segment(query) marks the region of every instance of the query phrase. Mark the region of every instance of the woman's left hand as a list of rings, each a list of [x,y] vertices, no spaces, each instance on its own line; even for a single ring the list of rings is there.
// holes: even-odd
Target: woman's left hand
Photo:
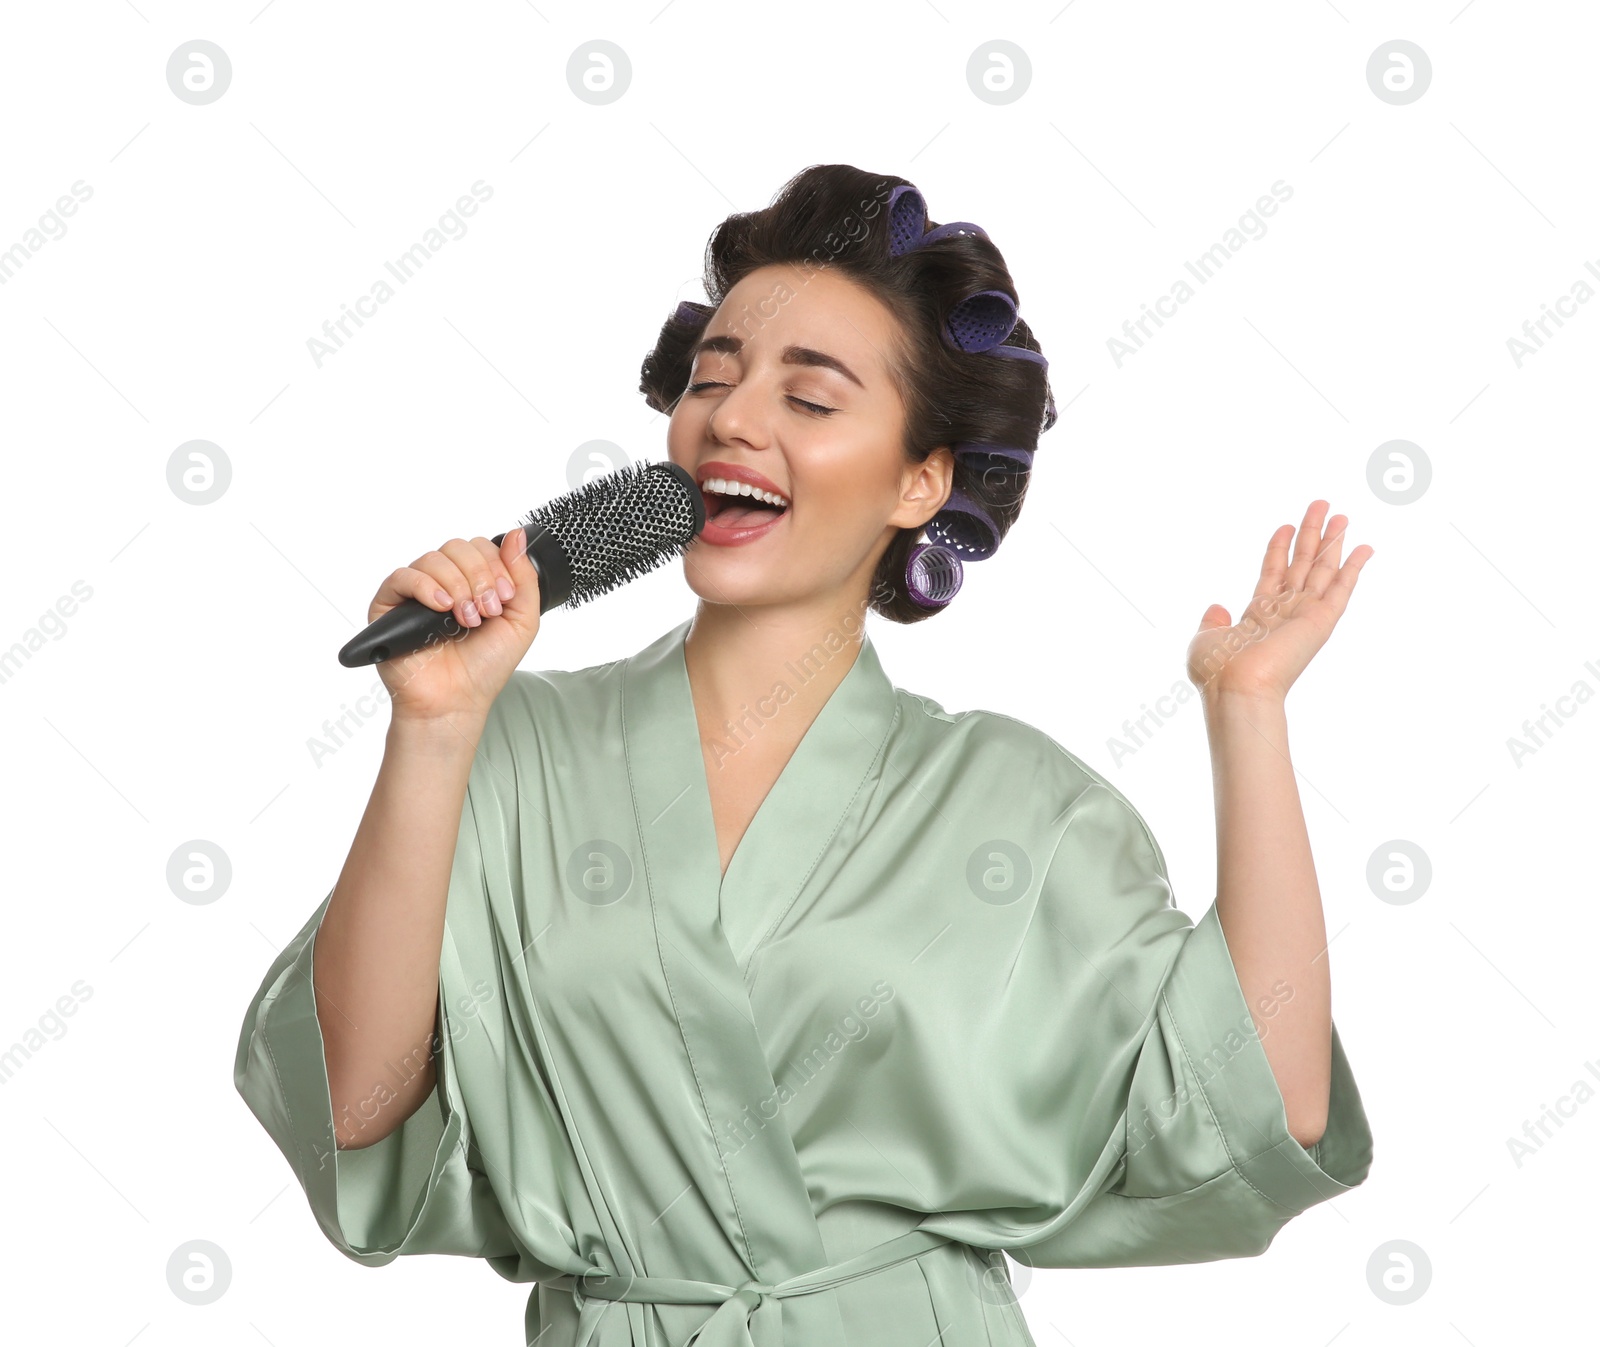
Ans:
[[[1240,622],[1232,625],[1228,610],[1217,603],[1208,608],[1188,650],[1188,677],[1205,695],[1238,694],[1254,699],[1282,699],[1327,639],[1345,609],[1363,565],[1375,550],[1367,544],[1355,548],[1341,567],[1339,559],[1347,518],[1338,514],[1327,520],[1327,532],[1323,533],[1323,518],[1329,502],[1317,499],[1307,508],[1290,561],[1289,542],[1294,526],[1283,525],[1271,536],[1255,592]]]

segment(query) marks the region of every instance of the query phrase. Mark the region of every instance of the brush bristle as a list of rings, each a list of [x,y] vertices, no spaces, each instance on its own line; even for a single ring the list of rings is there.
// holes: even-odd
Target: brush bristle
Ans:
[[[529,512],[521,522],[527,526],[544,525],[561,545],[573,573],[573,588],[563,607],[574,608],[645,574],[685,551],[697,535],[696,503],[683,479],[659,462],[635,464],[598,478]]]

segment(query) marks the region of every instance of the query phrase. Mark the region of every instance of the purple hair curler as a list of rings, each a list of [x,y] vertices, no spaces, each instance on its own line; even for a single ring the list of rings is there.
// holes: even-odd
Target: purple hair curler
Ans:
[[[944,507],[924,526],[929,539],[948,548],[965,561],[983,560],[993,555],[999,544],[998,530],[986,511],[959,488],[954,488]]]
[[[926,205],[921,193],[912,185],[899,185],[890,195],[887,211],[889,222],[889,255],[897,257],[909,251],[920,243],[926,224]]]
[[[967,296],[952,309],[946,320],[945,329],[947,337],[958,348],[971,354],[996,350],[1014,328],[1018,317],[1016,304],[1006,293],[996,290],[982,290]]]
[[[952,237],[979,237],[988,241],[989,237],[986,231],[974,223],[963,221],[956,221],[943,224],[921,235],[914,246],[922,246]]]
[[[917,543],[911,550],[905,572],[909,597],[920,607],[932,609],[941,607],[948,603],[960,589],[963,578],[962,561],[940,543]]]
[[[955,456],[972,455],[999,456],[1013,460],[1024,470],[1031,470],[1035,451],[1020,447],[996,445],[978,442],[961,442],[952,446],[952,451]]]
[[[900,256],[915,248],[953,237],[977,237],[988,240],[987,232],[980,225],[965,221],[952,221],[928,231],[925,200],[917,188],[901,184],[891,194],[887,208],[890,224],[890,256]]]
[[[1026,359],[1039,365],[1041,369],[1048,370],[1048,361],[1042,353],[1020,346],[1001,344],[990,348],[989,353],[1012,358]],[[1057,423],[1058,415],[1053,392],[1047,387],[1047,403],[1041,426],[1041,431],[1048,431]]]
[[[1002,343],[990,348],[990,353],[1010,358],[1017,358],[1029,360],[1047,370],[1049,361],[1041,353],[1025,347],[1014,345],[1007,345]]]

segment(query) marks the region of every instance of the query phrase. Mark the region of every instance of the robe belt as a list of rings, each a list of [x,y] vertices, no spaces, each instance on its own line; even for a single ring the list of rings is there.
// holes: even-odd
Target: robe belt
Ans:
[[[939,1245],[954,1241],[952,1237],[918,1227],[870,1248],[853,1257],[773,1283],[749,1280],[738,1286],[688,1279],[598,1272],[562,1275],[541,1284],[573,1293],[580,1309],[579,1333],[574,1347],[588,1347],[596,1331],[598,1318],[611,1301],[681,1304],[717,1304],[717,1308],[685,1347],[775,1347],[781,1347],[781,1309],[773,1299],[831,1288],[912,1259]]]

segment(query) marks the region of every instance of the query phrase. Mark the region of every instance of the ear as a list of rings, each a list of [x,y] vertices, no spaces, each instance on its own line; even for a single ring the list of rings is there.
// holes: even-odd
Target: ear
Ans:
[[[900,528],[921,527],[942,509],[953,489],[954,467],[954,452],[947,444],[936,448],[921,462],[907,466],[904,473],[900,506],[888,522]]]

